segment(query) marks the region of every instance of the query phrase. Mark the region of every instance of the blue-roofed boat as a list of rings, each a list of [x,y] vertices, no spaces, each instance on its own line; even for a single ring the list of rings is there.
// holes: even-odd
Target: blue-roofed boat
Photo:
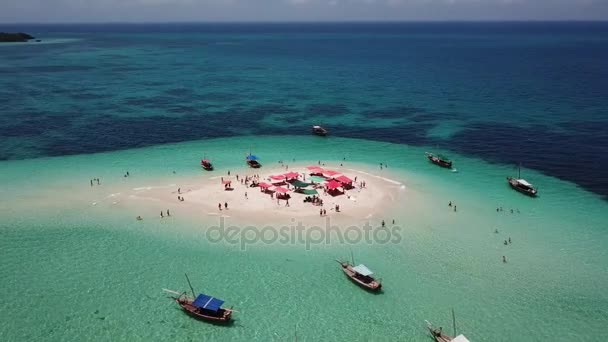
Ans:
[[[186,274],[192,293],[193,297],[188,296],[186,292],[180,293],[175,291],[164,289],[164,291],[180,296],[172,297],[185,312],[192,317],[205,321],[218,324],[230,323],[234,310],[226,308],[221,308],[225,301],[202,293],[196,296],[188,278]]]
[[[194,300],[185,293],[183,293],[175,300],[186,313],[195,318],[216,323],[225,323],[230,322],[233,310],[221,307],[224,303],[222,299],[215,298],[205,294],[199,294]]]
[[[248,165],[252,168],[260,168],[261,166],[261,165],[258,160],[259,159],[257,156],[250,154],[246,157],[246,161]]]
[[[348,278],[356,284],[361,287],[365,289],[373,292],[380,291],[382,287],[381,282],[373,277],[373,272],[363,264],[357,265],[359,266],[354,266],[354,259],[352,264],[346,261],[335,260],[341,265],[343,271]]]

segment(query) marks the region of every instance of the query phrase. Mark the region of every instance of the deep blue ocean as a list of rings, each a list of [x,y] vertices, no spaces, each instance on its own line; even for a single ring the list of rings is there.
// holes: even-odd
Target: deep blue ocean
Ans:
[[[240,135],[305,135],[313,124],[325,125],[333,136],[352,137],[445,149],[498,163],[519,164],[577,184],[606,198],[608,187],[608,23],[528,23],[508,22],[504,23],[393,23],[207,24],[0,25],[0,31],[22,31],[35,35],[42,42],[0,45],[0,160],[8,160],[100,152],[175,142]]]

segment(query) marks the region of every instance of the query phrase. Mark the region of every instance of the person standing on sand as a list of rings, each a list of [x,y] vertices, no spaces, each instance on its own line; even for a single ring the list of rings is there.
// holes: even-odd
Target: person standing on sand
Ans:
[[[178,188],[178,194],[181,194],[181,188]]]
[[[218,203],[218,208],[221,212],[222,209],[222,207],[221,203]]]
[[[324,210],[320,209],[320,216],[323,216],[323,211]]]
[[[458,211],[457,210],[457,206],[455,204],[454,206],[454,212]]]
[[[97,180],[97,185],[100,185],[100,181],[98,177]]]
[[[228,170],[227,175],[230,176],[230,170]]]
[[[245,194],[245,198],[248,199],[248,195],[246,191]]]
[[[381,224],[383,228],[384,226],[385,228],[385,222],[383,219]]]
[[[224,208],[227,210],[228,209],[228,205],[226,201],[224,204]]]
[[[169,209],[167,209],[167,216],[171,216],[170,213]]]
[[[91,178],[90,183],[91,188],[93,185],[93,181]]]
[[[160,217],[163,218],[164,216],[163,211],[160,212]]]

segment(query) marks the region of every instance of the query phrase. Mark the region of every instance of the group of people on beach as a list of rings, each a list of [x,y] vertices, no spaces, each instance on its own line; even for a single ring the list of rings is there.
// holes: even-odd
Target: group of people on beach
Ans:
[[[90,184],[91,188],[94,184],[95,181],[97,185],[100,185],[100,179],[98,178],[93,178],[95,179],[91,179],[90,182]]]
[[[453,207],[453,211],[456,212],[457,210],[457,206],[450,201],[448,205],[449,207]]]
[[[170,213],[169,209],[167,209],[166,214],[167,217],[170,217],[171,216]],[[165,217],[164,213],[162,210],[160,213],[160,217],[163,218]]]
[[[519,214],[520,213],[519,209],[515,209],[515,212],[514,209],[510,209],[510,213],[512,214],[516,212]],[[496,212],[504,212],[503,207],[497,207],[496,210]]]

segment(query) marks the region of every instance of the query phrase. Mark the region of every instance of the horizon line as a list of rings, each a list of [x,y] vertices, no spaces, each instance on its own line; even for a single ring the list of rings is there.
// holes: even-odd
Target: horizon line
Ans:
[[[308,20],[272,21],[268,20],[264,21],[248,20],[219,20],[197,21],[183,20],[185,21],[101,21],[79,22],[63,22],[59,21],[43,22],[10,22],[0,23],[0,28],[3,25],[96,25],[113,24],[134,25],[157,24],[350,24],[355,24],[359,23],[366,24],[375,23],[373,24],[418,23],[608,23],[608,20],[584,19],[505,19],[456,19],[444,20],[440,19],[408,20],[386,20],[364,19],[359,19],[355,20]]]

